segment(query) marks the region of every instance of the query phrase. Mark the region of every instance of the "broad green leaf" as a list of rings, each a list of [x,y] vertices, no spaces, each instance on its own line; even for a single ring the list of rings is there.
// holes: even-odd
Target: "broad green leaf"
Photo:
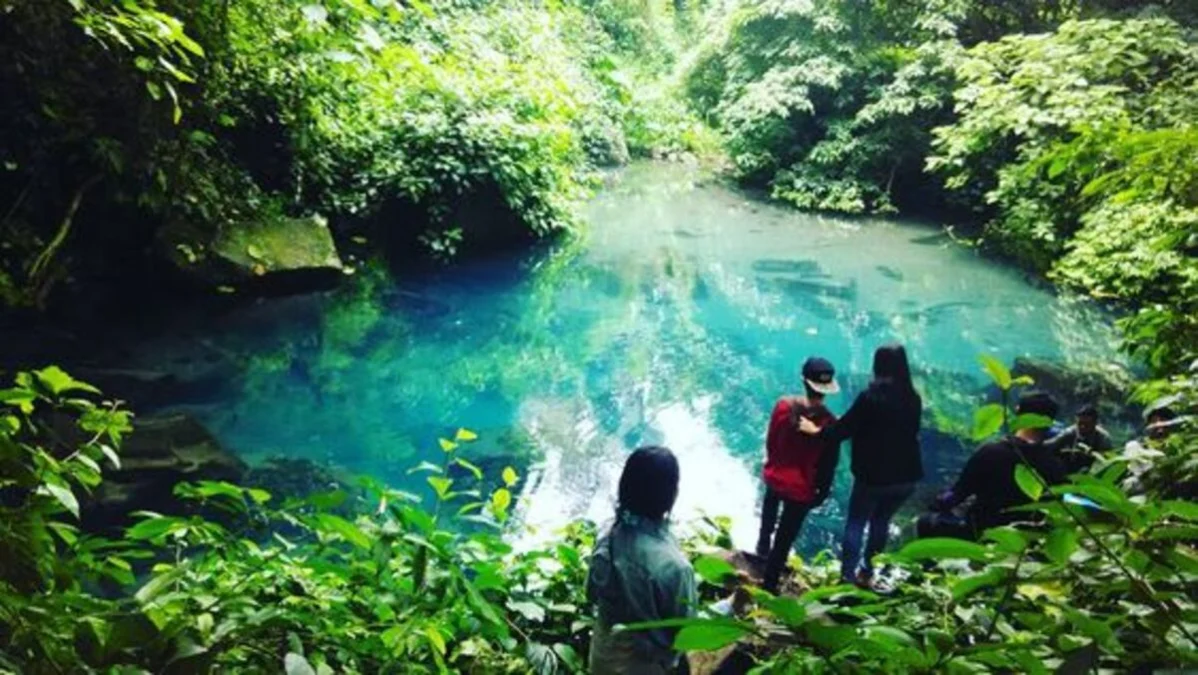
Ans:
[[[975,411],[972,434],[974,440],[983,440],[992,436],[1000,431],[1003,424],[1005,411],[1002,405],[994,403],[982,406]]]
[[[497,513],[504,514],[511,504],[512,498],[510,491],[505,488],[500,488],[493,493],[491,499],[491,505],[493,510]]]
[[[504,468],[502,472],[502,479],[505,485],[509,488],[513,487],[518,481],[518,476],[514,468],[509,466]]]
[[[470,581],[458,573],[456,576],[464,589],[469,603],[482,618],[493,625],[500,626],[505,625],[495,607],[483,597],[479,591]]]
[[[177,527],[184,525],[185,521],[179,518],[160,516],[152,513],[149,517],[126,529],[125,537],[134,540],[153,540],[164,536]]]
[[[714,556],[706,555],[694,560],[694,569],[701,579],[713,585],[722,585],[725,579],[730,575],[736,575],[737,571],[735,566],[720,558]]]
[[[1055,421],[1052,418],[1038,414],[1025,413],[1016,416],[1011,424],[1011,431],[1016,432],[1025,429],[1046,429],[1051,427]]]
[[[445,499],[453,483],[453,480],[449,478],[438,476],[429,476],[426,480],[433,488],[439,499]]]
[[[1162,515],[1167,517],[1171,516],[1190,521],[1198,521],[1198,504],[1193,502],[1178,500],[1169,500],[1161,503],[1162,511]]]
[[[428,640],[430,645],[438,654],[442,655],[446,654],[447,648],[445,639],[438,628],[430,625],[425,627],[424,633]]]
[[[13,415],[0,416],[0,433],[13,434],[17,433],[21,427],[21,422],[19,418]]]
[[[316,675],[316,672],[304,656],[290,651],[284,658],[284,667],[286,675]]]
[[[1021,376],[1014,377],[1011,382],[1012,386],[1030,386],[1034,385],[1035,381],[1031,376],[1025,375],[1019,375]]]
[[[996,358],[987,354],[983,354],[979,358],[985,371],[999,388],[1003,390],[1009,390],[1012,385],[1012,377],[1008,368],[1000,361]]]
[[[807,608],[795,597],[783,595],[775,597],[768,597],[758,600],[760,604],[775,617],[788,627],[797,628],[807,619]]]
[[[1064,607],[1063,609],[1067,618],[1081,633],[1095,640],[1105,648],[1114,653],[1122,653],[1123,649],[1116,638],[1113,629],[1107,623],[1094,618],[1083,610],[1076,609],[1069,607]]]
[[[459,428],[455,435],[455,440],[459,442],[469,442],[477,440],[478,436],[476,433],[468,429],[463,428]]]
[[[483,476],[483,473],[481,469],[472,463],[459,457],[453,459],[456,464],[468,470],[477,480],[482,480]]]
[[[317,528],[326,533],[336,534],[354,546],[360,549],[370,549],[372,540],[365,533],[354,524],[340,517],[326,513],[319,513],[313,518]]]
[[[121,465],[119,456],[113,448],[106,444],[99,444],[99,447],[104,456],[110,461],[114,468],[120,469]]]
[[[722,622],[718,623],[713,622],[695,625],[691,625],[681,628],[675,637],[674,646],[676,650],[684,652],[695,651],[712,651],[720,649],[750,635],[751,631],[742,625]]]
[[[1078,545],[1078,535],[1077,530],[1070,526],[1063,526],[1055,529],[1049,534],[1044,546],[1045,552],[1052,561],[1059,564],[1066,564]]]
[[[37,396],[35,392],[29,389],[23,388],[15,388],[11,389],[0,390],[0,403],[16,407],[26,414],[32,413],[34,407],[33,404]]]
[[[50,521],[45,525],[54,532],[69,546],[73,546],[78,541],[78,528],[61,522]]]
[[[334,490],[316,493],[308,496],[305,501],[318,510],[325,511],[336,509],[342,505],[348,498],[348,494],[343,490]]]
[[[553,645],[553,651],[564,664],[573,672],[582,672],[584,668],[584,664],[574,648],[570,645],[565,643],[558,643]]]
[[[51,366],[34,372],[36,379],[47,391],[56,396],[71,391],[84,391],[99,394],[99,390],[92,386],[74,379],[57,366]]]
[[[69,487],[47,483],[42,486],[41,490],[53,497],[77,519],[79,518],[79,503]]]
[[[848,625],[827,624],[817,620],[807,621],[802,629],[808,640],[824,650],[831,652],[838,651],[857,638],[857,631]]]
[[[959,601],[979,590],[998,584],[1005,578],[1006,574],[1001,568],[991,567],[980,573],[960,578],[952,587],[952,595],[955,601]]]
[[[1098,504],[1104,509],[1128,519],[1132,519],[1136,517],[1138,511],[1137,507],[1120,488],[1098,482],[1087,481],[1083,478],[1065,486],[1056,486],[1052,488],[1053,494],[1061,495],[1068,494],[1079,495],[1090,499]]]
[[[529,621],[539,623],[544,621],[546,617],[546,611],[544,607],[538,603],[530,601],[509,601],[506,606],[509,609],[519,614]]]
[[[448,453],[454,451],[458,446],[458,444],[450,440],[443,438],[439,438],[438,442],[442,450]]]
[[[423,472],[440,473],[442,472],[442,467],[427,461],[423,461],[415,467],[407,471],[408,474]]]
[[[913,637],[907,632],[895,627],[883,625],[873,625],[866,627],[863,631],[867,639],[874,641],[888,642],[899,645],[910,646],[916,646],[917,644]]]
[[[1035,470],[1025,464],[1022,463],[1016,466],[1014,473],[1014,477],[1017,484],[1021,491],[1033,501],[1039,500],[1044,491],[1044,483]]]
[[[165,571],[157,574],[153,577],[135,593],[135,599],[144,605],[151,603],[164,591],[182,575],[182,570],[179,568],[170,568]]]
[[[985,547],[977,543],[953,538],[928,538],[913,541],[904,546],[896,555],[912,560],[929,560],[962,559],[978,561],[984,561],[989,557],[989,553]]]
[[[1069,166],[1069,156],[1063,153],[1057,155],[1049,165],[1047,171],[1047,175],[1049,179],[1054,179],[1067,170]]]
[[[193,484],[182,484],[176,487],[175,494],[181,494],[186,491],[190,491],[192,495],[204,498],[219,497],[226,497],[233,500],[242,501],[244,497],[242,488],[227,482],[219,481],[201,481]]]
[[[983,533],[983,538],[995,542],[1000,551],[1010,554],[1018,554],[1027,548],[1033,537],[1030,533],[1008,526],[989,529]]]

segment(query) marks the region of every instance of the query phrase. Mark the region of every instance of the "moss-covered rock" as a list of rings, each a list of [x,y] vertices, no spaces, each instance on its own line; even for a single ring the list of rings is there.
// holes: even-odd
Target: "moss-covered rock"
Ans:
[[[597,166],[604,167],[617,167],[625,165],[632,161],[625,134],[622,128],[609,118],[605,116],[597,116],[592,120],[588,120],[583,129],[582,144],[588,159]]]
[[[253,285],[298,290],[306,290],[332,286],[343,273],[344,267],[325,219],[318,215],[292,217],[280,214],[269,214],[249,222],[226,225],[213,235],[183,223],[172,223],[163,228],[159,236],[159,242],[166,256],[186,275],[202,284],[216,287]]]

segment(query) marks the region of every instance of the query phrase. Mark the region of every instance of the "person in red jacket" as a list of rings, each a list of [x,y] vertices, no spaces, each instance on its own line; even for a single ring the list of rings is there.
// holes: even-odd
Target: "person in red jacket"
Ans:
[[[784,396],[777,401],[771,417],[766,440],[767,457],[763,472],[766,489],[756,553],[766,559],[763,587],[776,593],[781,574],[807,513],[821,504],[828,497],[839,456],[839,446],[799,432],[799,418],[807,418],[823,427],[837,419],[824,405],[825,396],[839,392],[832,364],[824,358],[812,357],[803,364],[802,373],[806,396]],[[781,506],[781,520],[777,519]]]

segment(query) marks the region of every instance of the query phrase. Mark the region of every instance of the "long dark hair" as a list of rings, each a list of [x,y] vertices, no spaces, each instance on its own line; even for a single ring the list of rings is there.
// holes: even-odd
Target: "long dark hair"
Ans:
[[[915,393],[911,376],[908,358],[904,347],[898,343],[890,343],[881,346],[875,351],[873,365],[873,376],[875,384],[887,384],[901,391]]]
[[[636,450],[627,458],[619,483],[618,499],[619,508],[649,519],[660,520],[672,509],[677,498],[680,472],[676,457],[668,448],[657,446],[646,446]]]

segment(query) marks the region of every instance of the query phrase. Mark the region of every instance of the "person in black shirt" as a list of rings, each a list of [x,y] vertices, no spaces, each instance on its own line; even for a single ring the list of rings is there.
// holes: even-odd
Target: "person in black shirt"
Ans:
[[[1031,501],[1015,481],[1015,468],[1024,461],[1050,485],[1064,483],[1067,469],[1057,453],[1045,446],[1048,428],[1025,428],[1009,437],[980,446],[967,462],[954,486],[937,499],[936,512],[920,518],[918,528],[920,537],[943,536],[973,539],[989,528],[1005,525],[1019,520],[1022,514],[1007,510]],[[1059,406],[1048,394],[1030,391],[1021,397],[1017,406],[1017,414],[1035,414],[1050,418],[1058,414]],[[950,511],[973,498],[963,519],[953,518]]]
[[[1099,423],[1099,413],[1094,405],[1085,405],[1076,413],[1076,424],[1068,428],[1058,435],[1046,441],[1045,446],[1059,455],[1068,473],[1078,473],[1087,471],[1093,465],[1099,454],[1111,451],[1113,443],[1110,434]]]
[[[885,549],[893,516],[914,491],[923,474],[919,434],[922,406],[922,399],[913,387],[906,350],[900,344],[889,344],[878,348],[874,355],[872,383],[856,399],[842,418],[821,428],[806,417],[800,420],[800,431],[817,435],[825,442],[835,444],[851,438],[851,468],[854,479],[842,543],[841,574],[843,582],[870,586],[872,582],[872,557]],[[862,541],[868,524],[868,535],[862,552]]]

